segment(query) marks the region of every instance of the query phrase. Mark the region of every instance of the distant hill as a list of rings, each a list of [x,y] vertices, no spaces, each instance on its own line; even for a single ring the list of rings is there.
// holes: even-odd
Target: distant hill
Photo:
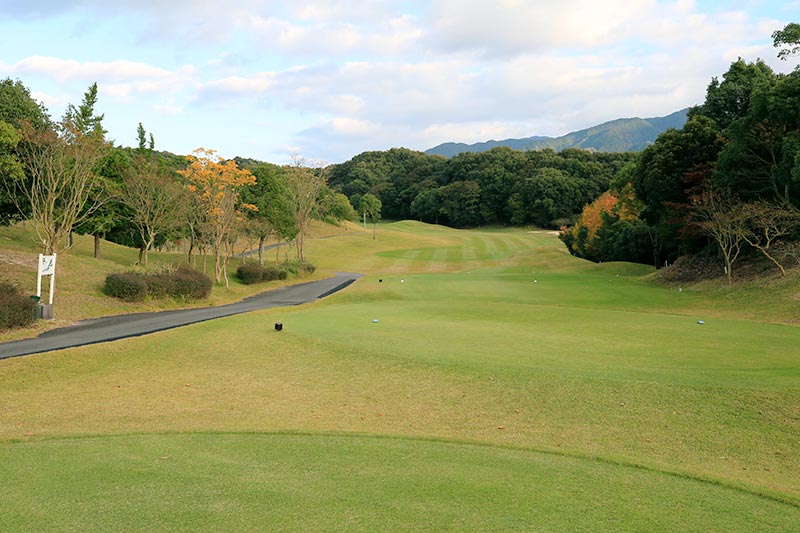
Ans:
[[[617,152],[640,151],[655,141],[660,133],[670,128],[681,129],[687,120],[688,107],[664,117],[646,118],[630,118],[618,119],[556,138],[540,136],[518,139],[494,140],[472,144],[456,143],[443,143],[424,152],[430,155],[442,155],[449,158],[464,152],[483,152],[499,146],[504,146],[516,150],[532,150],[550,148],[559,151],[569,148],[578,148],[606,152]]]

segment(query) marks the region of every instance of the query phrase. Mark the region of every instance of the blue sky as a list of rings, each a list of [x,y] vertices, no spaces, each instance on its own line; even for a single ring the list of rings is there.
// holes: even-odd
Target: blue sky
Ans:
[[[555,136],[617,118],[661,116],[701,102],[711,76],[721,76],[738,56],[750,61],[760,57],[782,73],[796,67],[799,60],[778,61],[769,35],[789,22],[798,22],[800,1],[748,1],[562,0],[558,2],[523,0],[346,1],[342,0],[277,2],[246,0],[228,3],[199,0],[131,1],[0,0],[0,78],[19,78],[56,118],[62,115],[68,102],[79,103],[86,88],[96,80],[99,88],[98,111],[105,113],[104,126],[117,144],[135,145],[138,122],[155,135],[157,148],[186,155],[199,146],[218,150],[223,157],[243,156],[284,164],[293,153],[324,164],[342,162],[361,152],[402,146],[422,151],[445,141],[470,142],[538,135]]]

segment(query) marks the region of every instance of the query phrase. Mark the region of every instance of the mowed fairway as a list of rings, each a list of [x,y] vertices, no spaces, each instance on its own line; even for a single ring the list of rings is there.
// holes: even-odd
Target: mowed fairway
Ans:
[[[366,233],[310,241],[307,253],[320,268],[368,274],[346,290],[313,305],[252,313],[113,343],[0,361],[0,477],[5,493],[1,530],[430,530],[797,531],[800,523],[800,333],[788,302],[760,312],[766,297],[665,288],[640,277],[651,270],[628,264],[595,265],[571,258],[552,234],[521,231],[458,231],[406,222],[379,226],[377,241]],[[285,323],[283,332],[272,331],[276,320]]]

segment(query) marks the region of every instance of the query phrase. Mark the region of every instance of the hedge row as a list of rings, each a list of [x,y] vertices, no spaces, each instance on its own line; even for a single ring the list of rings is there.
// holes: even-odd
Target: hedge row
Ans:
[[[24,295],[15,285],[7,282],[0,282],[0,330],[27,326],[34,322],[37,317],[37,303],[28,296]]]
[[[205,275],[185,265],[180,265],[176,270],[157,273],[148,273],[132,272],[111,274],[106,277],[103,292],[107,295],[129,301],[142,301],[146,297],[157,298],[172,297],[192,299],[203,299],[209,297],[213,282]]]
[[[267,281],[280,280],[286,280],[289,272],[285,269],[281,269],[271,266],[263,266],[255,264],[245,264],[238,267],[236,275],[244,284],[253,284]]]

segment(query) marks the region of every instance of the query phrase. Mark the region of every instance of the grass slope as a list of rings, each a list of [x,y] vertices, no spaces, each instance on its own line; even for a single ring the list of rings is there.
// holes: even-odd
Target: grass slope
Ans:
[[[268,284],[242,285],[235,276],[236,269],[243,261],[239,258],[231,258],[228,267],[230,286],[215,285],[209,299],[195,302],[170,299],[156,299],[133,303],[107,297],[102,293],[105,277],[111,272],[123,272],[134,268],[138,258],[137,250],[102,241],[100,259],[93,258],[93,237],[75,235],[75,247],[59,255],[54,304],[54,321],[38,321],[33,327],[11,331],[0,331],[0,342],[35,336],[47,330],[72,324],[78,320],[136,312],[219,305],[234,302],[261,291],[297,281],[273,282]],[[35,244],[35,235],[30,227],[17,226],[0,228],[0,279],[11,280],[30,294],[35,294],[37,254],[41,251]],[[183,262],[185,256],[179,252],[150,252],[149,257],[150,268]],[[282,261],[295,256],[295,250],[282,246],[277,249],[264,251],[265,261]],[[213,278],[214,264],[213,255],[205,258],[195,253],[192,265]],[[327,237],[340,234],[338,228],[315,222],[312,229],[314,238]],[[45,278],[43,286],[43,298],[47,299],[49,278]],[[351,224],[348,234],[360,233],[360,228]],[[317,274],[307,279],[316,279],[324,274]]]
[[[800,520],[800,336],[791,314],[773,315],[778,323],[750,320],[768,296],[746,297],[719,288],[679,291],[647,282],[647,267],[622,264],[593,265],[568,256],[551,234],[519,231],[458,231],[407,222],[380,226],[377,241],[369,233],[309,241],[308,254],[323,268],[369,273],[346,291],[313,305],[252,313],[138,338],[0,362],[0,480],[10,493],[5,510],[11,530],[97,529],[280,529],[711,530],[791,530]],[[774,293],[790,300],[798,285],[788,279]],[[286,326],[280,334],[271,329],[275,320]]]

